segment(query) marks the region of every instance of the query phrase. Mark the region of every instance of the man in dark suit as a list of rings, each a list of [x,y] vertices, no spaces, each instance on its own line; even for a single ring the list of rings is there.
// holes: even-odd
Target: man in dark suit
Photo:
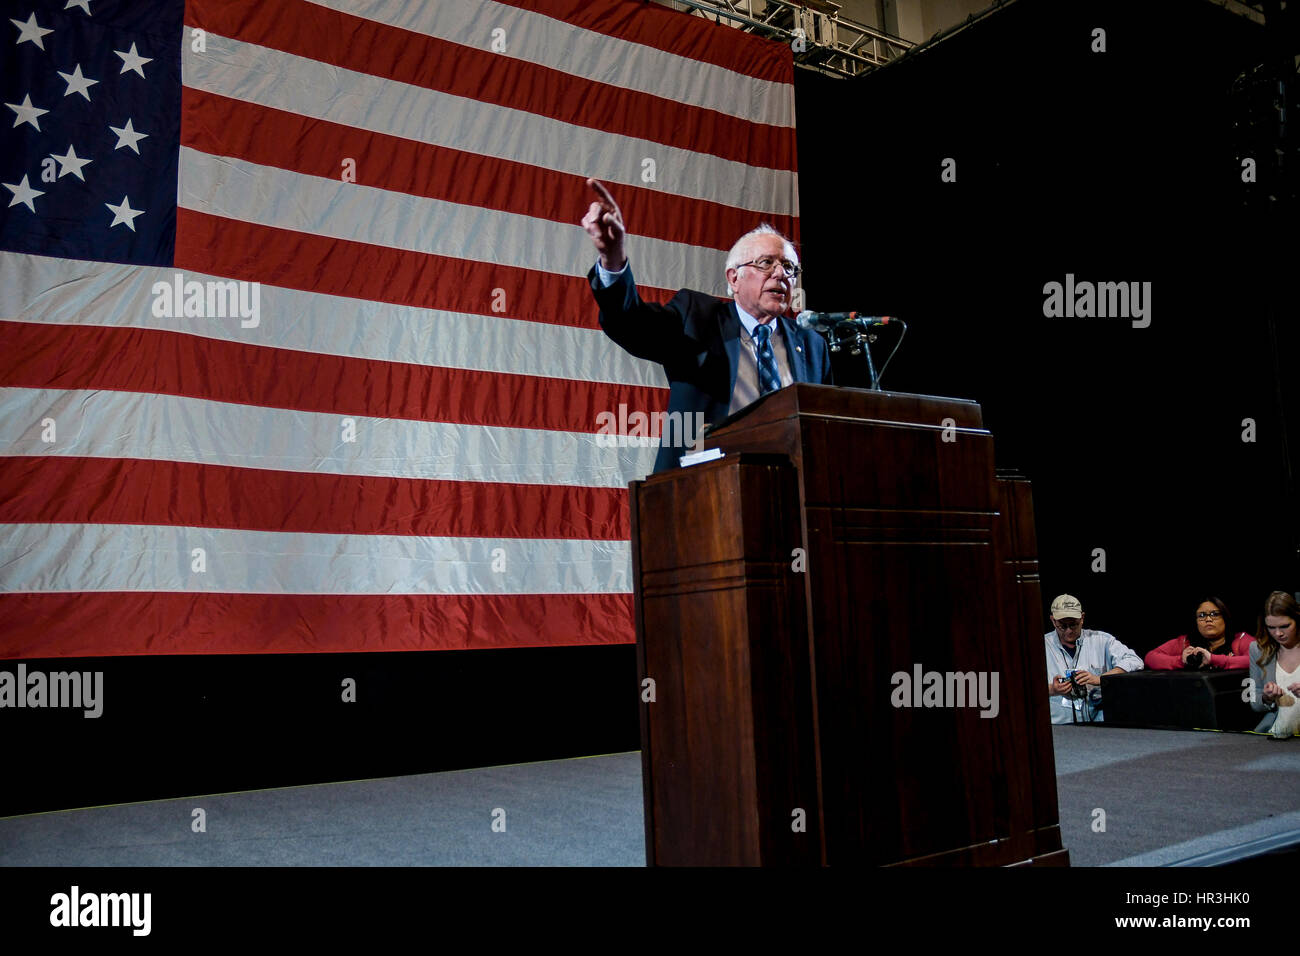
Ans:
[[[600,257],[588,275],[605,333],[632,355],[663,365],[670,387],[668,418],[679,423],[700,416],[709,425],[748,405],[762,395],[795,382],[833,383],[826,343],[816,331],[801,329],[786,316],[799,266],[794,245],[769,226],[762,226],[740,238],[727,257],[726,276],[733,298],[729,302],[701,292],[681,289],[666,306],[641,301],[624,250],[625,229],[620,209],[602,183],[587,180],[598,196],[582,221]],[[692,436],[690,427],[665,433],[655,464],[655,473],[675,467]]]

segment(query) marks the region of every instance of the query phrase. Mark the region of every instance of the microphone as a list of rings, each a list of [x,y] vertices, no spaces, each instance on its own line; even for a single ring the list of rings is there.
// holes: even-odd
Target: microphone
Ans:
[[[884,364],[888,365],[901,342],[902,335],[906,330],[906,325],[899,317],[885,316],[869,316],[854,312],[823,312],[801,311],[795,320],[800,329],[815,331],[827,340],[830,352],[839,353],[847,347],[851,356],[864,356],[871,388],[879,391],[879,375],[876,371],[869,346],[877,337],[869,329],[896,323],[901,331],[893,350]]]
[[[796,318],[797,325],[803,329],[831,329],[843,322],[853,322],[864,327],[875,326],[880,326],[899,321],[896,317],[882,316],[868,316],[855,312],[824,312],[802,311]]]

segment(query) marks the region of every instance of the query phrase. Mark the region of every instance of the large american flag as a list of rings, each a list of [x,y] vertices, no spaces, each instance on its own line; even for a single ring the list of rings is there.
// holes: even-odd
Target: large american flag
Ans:
[[[681,285],[724,294],[721,250],[762,220],[798,232],[791,51],[665,7],[627,0],[190,0],[3,0],[0,237],[0,657],[451,649],[633,641],[626,483],[651,470],[655,448],[607,447],[597,434],[601,412],[664,409],[668,395],[660,368],[630,357],[602,335],[585,277],[595,253],[578,222],[591,198],[584,177],[606,182],[630,224],[629,257],[646,299],[665,299]],[[257,314],[221,314],[189,289],[236,280]]]

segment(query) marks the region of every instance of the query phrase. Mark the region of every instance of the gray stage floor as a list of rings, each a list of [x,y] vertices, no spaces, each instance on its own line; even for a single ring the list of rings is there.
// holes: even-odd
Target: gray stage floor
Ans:
[[[460,866],[641,866],[645,863],[640,754],[632,753],[452,772],[219,795],[13,817],[0,820],[0,865],[152,866],[260,866]],[[206,812],[206,833],[191,831],[195,807]],[[504,830],[493,831],[493,821],[504,821]]]
[[[639,753],[628,753],[503,767],[161,801],[20,816],[0,820],[0,864],[10,866],[110,866],[337,865],[640,866],[645,862]],[[1074,865],[1161,865],[1300,828],[1300,739],[1276,743],[1261,736],[1069,726],[1054,728],[1062,833]],[[191,829],[196,807],[205,811],[206,833]],[[1105,831],[1094,829],[1098,809],[1105,812]]]
[[[1300,738],[1278,741],[1252,734],[1056,726],[1054,740],[1062,837],[1075,865],[1151,866],[1168,864],[1300,828]],[[1096,809],[1105,811],[1105,832],[1093,832]]]

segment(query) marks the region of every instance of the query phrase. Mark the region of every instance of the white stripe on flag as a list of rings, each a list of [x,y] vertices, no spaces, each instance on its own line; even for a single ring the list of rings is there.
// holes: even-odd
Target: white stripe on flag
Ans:
[[[494,30],[503,29],[506,48],[502,55],[527,61],[585,79],[635,90],[759,123],[787,127],[794,126],[793,85],[752,78],[725,68],[591,30],[582,29],[545,15],[504,4],[471,0],[442,0],[427,4],[413,4],[406,0],[312,0],[317,5],[376,22],[482,50],[490,49]]]
[[[612,185],[642,185],[643,158],[655,159],[658,187],[675,195],[707,200],[760,213],[798,215],[797,175],[790,171],[751,166],[698,152],[619,135],[348,70],[309,59],[207,33],[205,53],[195,53],[186,42],[182,50],[183,83],[189,87],[338,124],[583,176],[602,171],[601,179]],[[359,181],[364,181],[365,170],[358,170]]]
[[[621,488],[651,472],[658,447],[600,448],[596,434],[375,418],[295,411],[138,392],[0,388],[0,455],[42,456],[52,455],[161,460],[240,467],[341,475]],[[42,442],[43,419],[55,419],[57,442]],[[356,442],[342,441],[343,418],[354,419]]]
[[[199,212],[277,228],[404,250],[572,276],[585,276],[595,258],[590,238],[578,222],[569,225],[475,206],[458,204],[264,166],[233,158],[220,158],[182,146],[180,151],[179,206]],[[637,282],[658,288],[686,287],[719,294],[725,290],[724,255],[717,250],[637,236],[628,242],[628,256],[634,257]]]
[[[320,534],[141,525],[57,524],[0,524],[0,592],[131,591],[207,592],[255,594],[544,594],[625,593],[629,590],[630,550],[628,541],[612,541]],[[203,549],[204,572],[193,571],[195,548]]]
[[[236,343],[372,360],[662,388],[667,384],[661,367],[630,355],[597,330],[517,320],[501,315],[480,315],[404,306],[260,285],[260,322],[255,328],[243,328],[239,318],[158,318],[152,314],[154,282],[173,284],[178,270],[168,267],[146,267],[0,252],[0,319],[49,324],[149,329],[176,332]],[[220,277],[186,270],[184,281],[226,281]],[[595,313],[595,302],[584,296],[580,308]]]

